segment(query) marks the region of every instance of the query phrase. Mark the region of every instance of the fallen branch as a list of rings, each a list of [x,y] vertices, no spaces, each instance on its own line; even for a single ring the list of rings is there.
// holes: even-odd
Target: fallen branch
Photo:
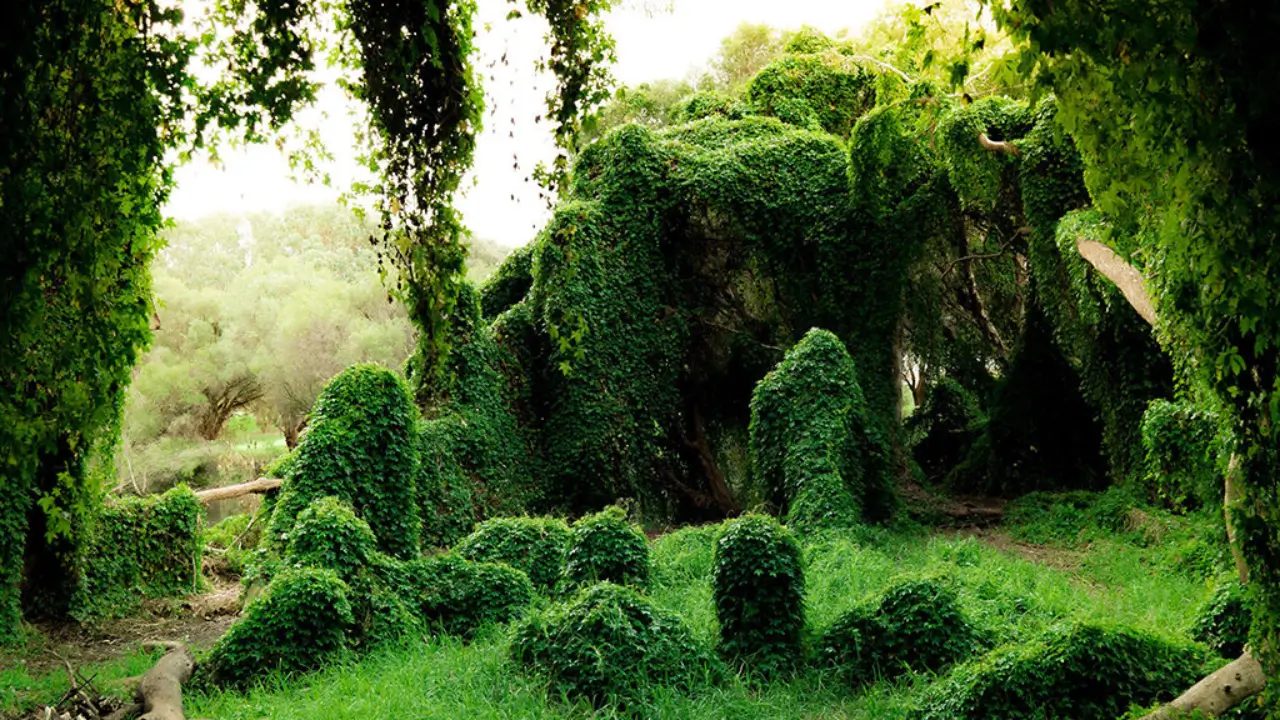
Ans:
[[[264,492],[278,488],[282,485],[283,479],[262,477],[252,481],[235,485],[199,491],[195,493],[197,500],[202,504],[239,497],[248,494]]]
[[[1004,141],[993,141],[984,133],[979,133],[978,139],[983,148],[989,151],[1007,154],[1016,157],[1020,157],[1021,152],[1015,145],[1010,142]]]
[[[1212,717],[1217,717],[1249,698],[1258,694],[1266,687],[1266,677],[1260,664],[1247,649],[1241,657],[1206,677],[1172,702],[1145,716],[1142,720],[1172,720],[1198,710]]]
[[[122,707],[108,716],[104,720],[126,720],[139,712],[143,713],[137,720],[185,720],[182,704],[181,685],[190,680],[194,667],[194,657],[189,649],[182,643],[157,643],[157,645],[167,648],[166,652],[148,672],[142,676],[136,694],[136,703]]]

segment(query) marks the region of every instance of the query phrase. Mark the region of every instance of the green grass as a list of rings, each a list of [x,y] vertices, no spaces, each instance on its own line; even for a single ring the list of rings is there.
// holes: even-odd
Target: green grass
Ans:
[[[808,628],[813,640],[844,611],[877,595],[895,581],[910,576],[935,576],[952,585],[967,616],[995,645],[1027,641],[1062,620],[1089,620],[1123,624],[1170,638],[1184,638],[1196,607],[1211,591],[1201,573],[1180,571],[1172,547],[1202,532],[1190,521],[1178,520],[1178,532],[1165,532],[1158,543],[1138,532],[1091,533],[1089,541],[1064,540],[1055,544],[1067,548],[1047,566],[979,539],[930,534],[919,528],[843,532],[810,539],[805,550]],[[439,718],[568,718],[613,716],[551,697],[538,679],[525,676],[507,662],[507,640],[504,628],[491,628],[469,645],[447,637],[369,657],[364,660],[292,681],[270,676],[248,694],[192,692],[186,700],[190,717],[308,719],[367,717]],[[826,670],[812,669],[791,680],[761,687],[739,677],[694,699],[659,690],[644,717],[726,720],[732,718],[905,718],[919,695],[939,678],[921,674],[852,690]],[[654,542],[654,602],[680,614],[702,642],[715,643],[717,628],[710,584],[711,554],[715,528],[689,528],[665,536]],[[42,688],[56,700],[61,674],[40,682],[14,674],[0,676],[0,688],[15,687],[27,695]],[[1009,529],[1015,537],[1044,531],[1021,523]],[[0,707],[11,706],[14,691],[8,691]],[[1018,521],[1044,524],[1043,516]]]

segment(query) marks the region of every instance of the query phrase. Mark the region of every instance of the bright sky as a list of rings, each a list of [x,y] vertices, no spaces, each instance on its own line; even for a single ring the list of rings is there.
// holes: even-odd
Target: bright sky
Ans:
[[[555,157],[549,125],[532,123],[532,118],[544,112],[544,96],[554,81],[533,71],[534,60],[544,52],[542,19],[504,20],[510,4],[496,0],[480,0],[477,41],[481,51],[476,66],[483,73],[489,108],[465,196],[459,201],[466,223],[476,236],[514,247],[529,242],[549,214],[534,182],[525,180],[538,161]],[[843,28],[855,32],[885,6],[886,0],[674,0],[673,12],[650,16],[637,9],[616,9],[606,20],[616,40],[618,60],[612,72],[621,83],[631,84],[663,78],[680,78],[705,66],[723,39],[742,22],[765,23],[782,29],[809,24],[833,35]],[[270,145],[223,152],[220,168],[200,158],[177,171],[177,187],[166,210],[175,218],[188,219],[219,212],[239,213],[282,210],[292,205],[331,202],[359,175],[350,146],[353,129],[348,104],[341,91],[330,84],[321,91],[319,103],[301,118],[303,125],[317,128],[335,160],[325,168],[331,174],[332,187],[295,183],[283,155]],[[508,64],[495,62],[506,53]]]

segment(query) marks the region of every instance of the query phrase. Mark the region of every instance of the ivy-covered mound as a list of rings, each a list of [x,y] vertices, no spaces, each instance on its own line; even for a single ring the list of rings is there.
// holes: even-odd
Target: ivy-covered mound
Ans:
[[[1197,611],[1190,628],[1190,637],[1205,644],[1222,657],[1232,659],[1239,658],[1248,642],[1251,616],[1244,588],[1236,578],[1221,580],[1217,583],[1212,594]]]
[[[846,150],[838,137],[761,116],[732,120],[717,115],[657,132],[634,126],[620,128],[583,150],[553,218],[529,251],[510,259],[481,294],[486,317],[496,318],[488,330],[503,349],[489,366],[499,369],[505,409],[514,446],[527,441],[540,461],[536,485],[548,506],[575,512],[592,511],[622,498],[638,498],[647,517],[713,518],[737,512],[754,500],[747,478],[726,472],[721,454],[726,444],[746,438],[752,387],[811,326],[828,327],[859,361],[865,413],[887,423],[895,406],[893,345],[906,247],[875,241],[873,220],[861,214],[852,197]],[[851,83],[869,83],[869,76],[856,68],[844,70]],[[461,461],[439,473],[467,477]],[[842,123],[866,109],[850,107]]]
[[[563,573],[572,535],[567,525],[561,520],[553,518],[520,518],[493,518],[478,525],[473,533],[462,540],[456,547],[457,554],[468,560],[506,564],[525,572],[538,589],[544,591],[553,590]]]
[[[579,519],[573,526],[563,577],[565,589],[589,586],[602,581],[647,590],[651,582],[652,566],[647,539],[643,532],[629,523],[624,510],[616,506],[610,506],[599,513]]]
[[[757,386],[751,400],[750,453],[756,482],[770,500],[783,510],[788,525],[804,530],[847,526],[863,520],[885,519],[893,507],[887,444],[879,423],[863,397],[854,363],[841,341],[833,333],[813,328]]]
[[[353,365],[329,381],[320,394],[311,415],[310,430],[296,450],[276,502],[266,541],[278,548],[287,543],[298,514],[315,500],[331,495],[350,505],[372,528],[380,550],[403,560],[418,556],[420,526],[414,482],[417,461],[415,436],[417,412],[406,382],[394,372],[374,364]]]
[[[979,720],[989,718],[1013,720],[1038,720],[1042,718],[1070,718],[1074,720],[1114,720],[1134,705],[1147,705],[1155,701],[1172,699],[1196,681],[1206,669],[1206,654],[1194,645],[1175,645],[1138,631],[1082,624],[1057,628],[1038,641],[997,650],[980,659],[957,667],[947,679],[928,689],[917,720]]]
[[[936,671],[972,655],[982,645],[975,631],[960,610],[954,592],[935,580],[914,580],[899,583],[886,590],[875,607],[856,607],[840,616],[822,637],[818,651],[821,661],[839,668],[856,685],[912,671]]]
[[[598,706],[614,702],[626,705],[642,703],[646,693],[655,686],[672,687],[688,694],[723,679],[726,669],[708,649],[698,643],[680,619],[633,590],[604,582],[581,591],[572,601],[552,607],[523,621],[514,631],[510,650],[512,659],[530,673],[537,674],[550,683],[551,690],[574,699],[585,698]]]
[[[143,498],[123,497],[105,504],[94,523],[82,561],[82,579],[71,602],[72,616],[81,621],[101,617],[125,614],[136,608],[144,598],[184,595],[199,589],[203,544],[199,524],[204,511],[193,493],[183,485],[159,495]]]
[[[720,633],[719,651],[727,657],[767,676],[796,667],[801,659],[804,624],[804,577],[800,546],[794,534],[771,517],[759,515],[749,515],[728,524],[715,540],[712,564],[712,584]]]

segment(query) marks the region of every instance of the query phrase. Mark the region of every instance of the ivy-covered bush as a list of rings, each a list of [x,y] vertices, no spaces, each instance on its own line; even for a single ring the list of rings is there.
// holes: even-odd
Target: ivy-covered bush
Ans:
[[[524,572],[506,565],[481,562],[470,562],[451,553],[418,560],[406,564],[407,601],[415,605],[419,615],[430,627],[446,633],[466,636],[486,625],[510,622],[522,615],[533,602],[534,594],[533,586]]]
[[[478,562],[502,563],[525,572],[534,586],[543,591],[553,590],[563,573],[572,535],[564,521],[554,518],[496,518],[481,523],[472,534],[463,539],[455,548],[458,554],[465,559]]]
[[[1200,678],[1206,669],[1204,652],[1191,645],[1177,645],[1132,629],[1079,624],[1056,628],[1038,641],[999,649],[978,660],[958,666],[947,679],[930,688],[914,717],[918,720],[984,720],[991,717],[1006,720],[1041,720],[1045,718],[1070,718],[1074,720],[1113,720],[1134,704],[1145,705],[1159,699],[1170,700]]]
[[[1217,417],[1211,412],[1198,408],[1188,401],[1172,402],[1165,400],[1153,400],[1142,417],[1141,434],[1145,457],[1145,484],[1153,502],[1159,501],[1174,509],[1193,510],[1202,507],[1220,507],[1222,503],[1222,477],[1218,470],[1218,457],[1222,450]]]
[[[748,515],[729,523],[715,542],[712,581],[715,604],[720,627],[720,651],[726,657],[742,663],[766,676],[794,667],[801,658],[804,623],[804,577],[800,547],[794,534],[771,517],[760,515]]]
[[[314,670],[341,657],[347,646],[347,632],[352,628],[353,618],[347,585],[331,570],[315,568],[298,568],[282,571],[261,596],[250,603],[243,618],[236,622],[218,642],[207,659],[201,664],[203,676],[217,687],[244,688],[273,670],[292,675]]]
[[[688,693],[724,678],[724,667],[707,648],[699,644],[678,616],[658,607],[632,589],[604,582],[581,591],[571,602],[553,606],[529,618],[515,628],[510,647],[511,658],[526,671],[547,681],[553,693],[562,693],[572,699],[584,698],[598,706],[614,702],[625,705],[638,703],[653,686],[671,687]]]
[[[349,504],[372,528],[380,550],[403,559],[415,557],[419,550],[420,524],[414,483],[417,460],[417,412],[405,380],[391,371],[371,363],[351,366],[332,379],[321,392],[311,414],[311,428],[295,451],[296,457],[288,472],[272,517],[269,535],[278,547],[284,547],[298,514],[316,500],[331,495]]]
[[[804,531],[852,525],[886,518],[894,506],[889,477],[889,448],[878,421],[864,400],[854,363],[843,343],[830,332],[813,328],[786,355],[782,362],[758,383],[751,400],[750,445],[751,465],[757,484],[777,506],[784,509],[788,525]]]
[[[376,547],[376,540],[368,524],[357,516],[350,506],[331,496],[315,500],[298,515],[289,537],[285,559],[287,564],[331,569],[348,583],[367,565]]]
[[[971,655],[981,646],[976,633],[959,608],[955,593],[936,580],[912,580],[895,584],[883,594],[877,607],[855,607],[841,616],[823,635],[817,652],[821,661],[838,668],[858,684],[913,671],[937,671]]]
[[[708,524],[697,526],[689,526],[663,535],[654,541],[651,550],[655,586],[678,587],[708,579],[712,576],[713,560],[716,540],[723,531],[722,524]]]
[[[752,78],[747,88],[747,98],[761,113],[778,117],[785,122],[807,126],[804,115],[796,113],[797,105],[802,102],[818,128],[832,134],[848,137],[854,122],[874,104],[874,76],[841,56],[789,54],[773,61]]]
[[[124,497],[108,501],[99,512],[82,559],[82,579],[71,603],[71,613],[78,621],[129,613],[145,598],[184,595],[198,590],[203,546],[200,524],[203,509],[193,492],[183,485],[159,495],[144,498]]]
[[[532,285],[532,260],[536,243],[529,243],[511,251],[479,288],[481,314],[485,319],[491,320],[523,299]]]
[[[1230,578],[1217,583],[1211,596],[1197,610],[1190,629],[1192,638],[1207,645],[1214,651],[1224,658],[1234,659],[1240,656],[1249,638],[1251,615],[1245,591],[1238,579]]]
[[[568,587],[582,587],[604,582],[633,586],[642,590],[648,589],[652,575],[651,561],[647,539],[643,532],[628,522],[625,511],[618,506],[611,506],[599,513],[581,518],[574,524],[563,577]]]

